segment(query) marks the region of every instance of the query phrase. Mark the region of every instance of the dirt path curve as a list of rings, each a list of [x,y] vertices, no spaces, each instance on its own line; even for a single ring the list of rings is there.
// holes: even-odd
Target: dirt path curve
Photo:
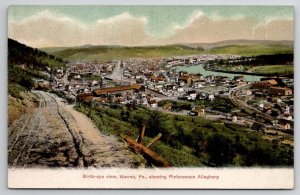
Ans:
[[[134,155],[127,147],[125,143],[116,139],[115,137],[102,134],[94,125],[88,117],[81,113],[73,109],[71,105],[68,105],[61,101],[56,95],[40,91],[35,91],[35,93],[40,100],[37,108],[30,114],[26,114],[9,127],[8,150],[8,161],[10,166],[25,167],[136,167],[140,164],[135,160]]]

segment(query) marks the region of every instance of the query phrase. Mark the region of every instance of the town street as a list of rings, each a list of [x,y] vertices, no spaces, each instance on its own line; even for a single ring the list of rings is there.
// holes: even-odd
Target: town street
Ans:
[[[18,120],[13,123],[9,128],[8,153],[8,160],[9,166],[26,167],[129,167],[136,167],[140,165],[134,159],[132,153],[123,142],[118,141],[115,137],[102,134],[94,125],[88,117],[81,113],[76,111],[71,105],[67,105],[59,98],[56,95],[40,91],[33,92],[40,99],[37,103],[37,107],[32,114],[25,114]]]
[[[122,71],[121,64],[121,60],[119,60],[115,66],[115,67],[111,76],[111,79],[116,80],[122,80]]]
[[[229,98],[233,104],[237,106],[238,108],[243,109],[247,112],[251,114],[255,113],[259,115],[261,117],[268,120],[274,120],[273,117],[258,110],[257,109],[250,106],[244,102],[241,102],[243,101],[237,99],[237,94],[238,90],[242,89],[244,87],[249,86],[249,84],[245,84],[241,85],[231,89],[229,92]]]

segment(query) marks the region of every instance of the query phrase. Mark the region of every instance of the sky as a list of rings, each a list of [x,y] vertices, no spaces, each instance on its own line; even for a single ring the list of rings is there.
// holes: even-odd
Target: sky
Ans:
[[[16,40],[30,46],[39,48],[46,47],[56,47],[77,46],[89,44],[96,45],[117,45],[132,46],[161,45],[181,43],[209,43],[226,40],[242,39],[257,40],[294,40],[294,30],[293,21],[294,11],[292,6],[183,6],[103,6],[97,6],[93,5],[85,6],[45,6],[15,5],[9,7],[8,14],[8,37]]]

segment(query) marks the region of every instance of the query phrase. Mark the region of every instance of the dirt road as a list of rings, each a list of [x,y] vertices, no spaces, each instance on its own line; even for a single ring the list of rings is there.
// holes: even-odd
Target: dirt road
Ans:
[[[141,165],[136,159],[134,155],[123,142],[112,136],[108,136],[103,134],[95,127],[90,119],[83,114],[75,110],[71,106],[64,103],[56,95],[40,91],[34,92],[39,98],[38,107],[30,114],[24,114],[21,118],[16,121],[9,127],[8,150],[8,160],[9,166],[18,167],[136,167]]]

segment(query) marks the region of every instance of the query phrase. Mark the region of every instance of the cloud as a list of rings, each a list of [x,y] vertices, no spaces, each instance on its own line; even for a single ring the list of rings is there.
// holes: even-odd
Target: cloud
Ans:
[[[19,21],[13,20],[9,20],[8,36],[21,42],[34,47],[73,46],[77,46],[86,44],[103,45],[125,45],[129,46],[152,45],[158,45],[180,43],[189,43],[212,42],[236,39],[278,40],[293,40],[293,19],[269,18],[259,24],[253,19],[239,15],[228,18],[224,18],[216,13],[211,14],[210,16],[205,15],[202,11],[195,12],[187,19],[186,23],[181,25],[173,24],[172,31],[174,32],[168,37],[154,37],[147,34],[146,28],[149,24],[147,18],[143,17],[136,17],[127,12],[105,19],[100,19],[95,22],[90,24],[86,24],[82,22],[66,16],[54,14],[46,10]]]
[[[98,20],[94,26],[90,29],[92,33],[88,33],[90,36],[90,42],[94,41],[95,43],[109,45],[109,44],[116,45],[137,45],[146,44],[146,41],[151,37],[145,33],[145,29],[148,22],[146,18],[136,18],[130,15],[130,14],[126,12],[117,16],[104,20]]]
[[[255,28],[255,32],[253,38],[259,40],[293,40],[294,38],[294,29],[293,20],[283,19],[273,19],[275,20],[270,20],[267,22],[261,25],[259,25]]]
[[[176,28],[176,32],[174,36],[169,38],[168,42],[174,42],[175,40],[179,40],[184,43],[186,42],[190,43],[194,42],[198,43],[203,42],[213,42],[225,40],[236,39],[251,39],[252,28],[255,22],[250,19],[246,18],[234,19],[235,20],[229,19],[212,19],[204,15],[202,15],[194,19],[186,26],[180,28]]]
[[[63,16],[57,16],[48,11],[44,11],[20,21],[13,20],[9,22],[8,37],[15,39],[34,47],[68,46],[75,46],[87,44],[108,44],[131,45],[135,45],[146,44],[149,38],[144,29],[147,22],[147,18],[135,18],[126,12],[122,14],[106,19],[99,20],[92,24],[86,25],[79,21]]]
[[[66,17],[61,17],[53,15],[50,11],[44,11],[23,20],[19,21],[14,21],[16,20],[9,21],[9,26],[8,33],[9,37],[10,37],[35,47],[51,46],[66,45],[71,45],[76,42],[80,44],[84,42],[83,38],[83,34],[87,31],[83,24],[73,19]]]
[[[186,43],[208,43],[226,40],[241,39],[245,39],[252,40],[250,39],[261,40],[293,40],[293,20],[289,19],[269,18],[259,24],[254,19],[246,17],[242,15],[238,15],[227,18],[225,18],[215,13],[209,16],[207,16],[201,12],[197,12],[192,15],[191,18],[187,24],[180,26],[178,25],[174,26],[176,33],[172,36],[165,40],[164,39],[165,43]]]

